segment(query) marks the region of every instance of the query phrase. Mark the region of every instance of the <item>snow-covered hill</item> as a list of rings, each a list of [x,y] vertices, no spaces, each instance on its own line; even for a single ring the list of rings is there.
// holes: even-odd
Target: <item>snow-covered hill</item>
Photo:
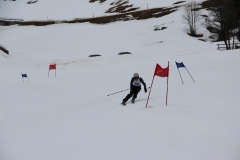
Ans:
[[[27,3],[31,0],[26,0],[8,1],[0,0],[0,17],[18,18],[22,18],[26,21],[33,20],[62,20],[66,19],[67,20],[77,18],[85,18],[102,16],[112,14],[110,13],[105,13],[106,11],[115,6],[115,7],[119,5],[124,6],[128,6],[126,10],[132,8],[144,9],[151,8],[164,7],[174,5],[172,4],[178,1],[174,0],[166,0],[168,1],[160,0],[107,0],[100,4],[99,1],[93,2],[95,3],[90,3],[89,0],[61,0],[63,1],[55,0],[40,0],[35,3],[29,4]],[[185,3],[181,3],[181,5],[187,3],[191,0],[186,0]],[[116,12],[111,13],[115,14]]]
[[[0,44],[8,49],[10,56],[0,51],[0,70],[1,74],[0,83],[0,160],[97,160],[141,160],[145,159],[158,160],[239,160],[240,142],[240,114],[239,85],[240,79],[239,50],[229,51],[218,51],[215,43],[203,42],[186,34],[185,27],[181,20],[183,9],[181,8],[177,11],[164,17],[145,20],[136,20],[99,25],[86,23],[76,24],[58,24],[40,27],[30,26],[0,26]],[[129,83],[133,73],[138,72],[149,87],[150,87],[156,63],[158,63],[163,67],[167,67],[168,60],[170,64],[169,91],[168,107],[165,105],[166,83],[166,78],[155,77],[148,107],[145,108],[148,93],[140,92],[135,104],[128,103],[125,107],[119,104],[128,92],[123,92],[110,96],[108,94],[129,88]],[[49,6],[60,5],[66,13],[72,9],[66,1],[55,3],[40,0],[30,6]],[[175,65],[175,61],[184,63],[196,82],[194,83],[184,68],[179,68],[185,84],[182,84],[178,71]],[[109,6],[110,0],[101,4],[96,2],[92,4],[86,3],[86,15],[91,6],[102,8],[102,15]],[[17,13],[26,15],[26,19],[42,19],[44,12],[35,12],[27,18],[28,9]],[[29,7],[24,0],[14,2],[4,1],[4,5],[19,5],[19,8]],[[57,77],[54,77],[54,71],[50,71],[50,75],[48,79],[48,68],[50,63],[57,63]],[[198,32],[204,35],[203,39],[208,39],[210,33],[202,27]],[[28,74],[29,80],[22,81],[20,72]],[[74,14],[69,13],[59,19],[74,18]],[[173,2],[159,1],[161,6],[172,4]],[[117,55],[124,51],[132,52],[131,55]],[[130,0],[136,6],[144,7],[139,2]],[[103,56],[91,58],[90,54],[99,54]],[[156,27],[167,27],[163,30],[154,31]],[[53,9],[53,13],[58,13],[58,9]]]

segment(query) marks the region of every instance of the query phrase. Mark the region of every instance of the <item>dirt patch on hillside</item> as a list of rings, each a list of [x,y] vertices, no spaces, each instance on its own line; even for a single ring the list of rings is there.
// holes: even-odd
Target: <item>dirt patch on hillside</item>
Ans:
[[[194,37],[198,37],[196,38],[203,37],[203,34],[193,34],[187,33],[189,36]]]
[[[28,2],[26,3],[28,4],[32,4],[38,2],[38,0],[32,0]]]
[[[215,2],[216,3],[214,0],[206,0],[208,1],[204,1],[202,4],[202,9],[207,9],[207,10],[212,7],[216,6]]]
[[[26,21],[19,24],[21,26],[27,26],[32,25],[39,26],[43,26],[61,23],[82,23],[87,22],[99,24],[104,24],[113,22],[118,21],[125,21],[132,20],[136,19],[137,20],[153,18],[158,18],[169,14],[176,11],[180,6],[165,8],[155,8],[146,10],[136,11],[140,8],[136,7],[135,7],[126,0],[118,0],[116,1],[111,3],[110,5],[114,6],[110,8],[104,13],[122,13],[115,15],[98,17],[94,18],[75,18],[77,19],[66,21],[68,20],[56,21],[52,20],[44,21]],[[214,6],[214,0],[209,0],[205,1],[201,4],[203,6],[199,9],[208,9]],[[107,0],[91,0],[88,2],[92,3],[97,2],[102,3],[106,1]],[[30,4],[35,3],[39,0],[32,0],[28,2]],[[179,1],[175,3],[173,4],[179,4],[184,2],[186,1]]]
[[[31,25],[38,26],[44,26],[49,25],[56,24],[56,21],[27,21],[20,23],[19,26],[27,26]]]
[[[155,26],[154,31],[164,30],[168,28],[167,27],[163,27]]]
[[[177,7],[163,8],[157,8],[139,11],[135,11],[128,13],[119,14],[115,15],[107,16],[93,18],[81,19],[77,18],[77,19],[66,21],[68,20],[60,21],[53,21],[55,20],[47,21],[26,21],[19,24],[21,26],[27,26],[31,25],[40,26],[44,26],[53,24],[64,23],[81,23],[88,22],[98,24],[105,24],[117,21],[123,21],[136,20],[140,20],[152,18],[158,18],[169,14],[176,11],[179,7],[180,6],[175,6]]]
[[[88,2],[92,3],[97,2],[102,3],[106,1],[107,0],[91,0]]]
[[[140,9],[139,7],[133,7],[133,4],[129,4],[129,1],[127,0],[118,0],[115,2],[111,2],[113,3],[109,4],[114,6],[110,8],[106,11],[104,12],[107,13],[126,13],[132,11],[134,11]]]
[[[2,46],[0,46],[0,50],[9,55],[9,51],[5,48]]]
[[[173,5],[174,5],[186,2],[187,1],[180,1],[173,3]]]

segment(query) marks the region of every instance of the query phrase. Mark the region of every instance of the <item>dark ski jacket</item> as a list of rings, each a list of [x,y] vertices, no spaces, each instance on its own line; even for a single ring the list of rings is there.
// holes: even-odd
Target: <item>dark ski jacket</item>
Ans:
[[[143,85],[145,90],[146,90],[146,85],[143,79],[140,77],[139,79],[140,81]],[[133,85],[134,78],[134,76],[131,80],[130,85],[130,89],[133,89],[131,88],[136,86]]]

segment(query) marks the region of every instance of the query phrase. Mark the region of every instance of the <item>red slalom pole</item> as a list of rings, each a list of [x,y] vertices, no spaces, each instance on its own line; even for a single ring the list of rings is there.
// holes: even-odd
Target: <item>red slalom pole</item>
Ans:
[[[167,106],[168,98],[168,86],[169,74],[169,60],[168,63],[168,73],[167,82],[167,86],[166,99],[166,104]]]
[[[56,68],[55,69],[55,78],[56,76]],[[56,66],[56,62],[55,65]]]
[[[150,89],[147,101],[146,106],[147,109],[148,102],[150,95],[153,83],[155,75],[154,73],[153,77]]]

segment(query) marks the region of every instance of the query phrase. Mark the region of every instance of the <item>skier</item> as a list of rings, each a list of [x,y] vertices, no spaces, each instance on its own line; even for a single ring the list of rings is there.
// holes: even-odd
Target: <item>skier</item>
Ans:
[[[144,86],[145,94],[147,91],[146,85],[145,83],[141,77],[140,78],[138,73],[136,73],[133,76],[132,80],[131,78],[130,87],[130,93],[123,99],[122,104],[125,105],[126,105],[126,103],[132,96],[132,103],[135,103],[135,98],[136,100],[137,96],[141,89],[141,82]]]

